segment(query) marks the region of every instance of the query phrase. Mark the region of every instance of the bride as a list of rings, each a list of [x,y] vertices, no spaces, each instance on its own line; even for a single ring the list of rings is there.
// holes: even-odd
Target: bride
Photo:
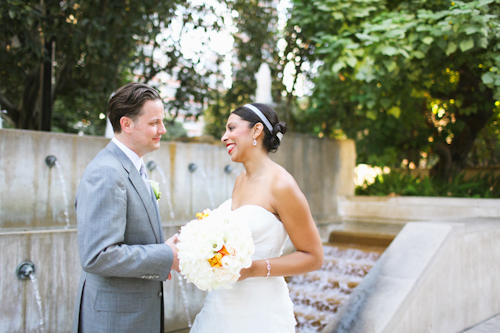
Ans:
[[[286,130],[286,123],[280,122],[274,109],[264,104],[252,103],[238,108],[231,113],[226,124],[226,131],[221,139],[225,144],[232,161],[242,163],[245,169],[235,182],[232,198],[223,203],[218,209],[228,210],[245,220],[250,227],[255,246],[255,251],[251,267],[242,270],[240,279],[234,284],[232,289],[218,289],[209,293],[202,309],[195,320],[190,333],[211,332],[295,332],[295,321],[292,304],[284,276],[292,276],[319,269],[323,261],[323,250],[320,238],[306,199],[293,178],[286,170],[271,160],[268,153],[276,151]],[[288,236],[297,251],[281,257]]]

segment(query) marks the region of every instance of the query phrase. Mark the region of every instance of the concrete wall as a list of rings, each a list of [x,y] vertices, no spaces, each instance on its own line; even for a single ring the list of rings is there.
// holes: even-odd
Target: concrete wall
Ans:
[[[447,219],[471,218],[482,217],[500,218],[500,199],[447,198],[443,197],[383,197],[361,196],[337,196],[339,217],[343,222],[343,230],[356,230],[371,231],[396,234],[410,221],[433,221]]]
[[[75,226],[74,197],[81,177],[87,165],[99,151],[108,144],[109,139],[98,137],[82,137],[74,135],[2,129],[0,135],[0,229],[49,228],[66,226],[64,210],[69,212],[70,226]],[[163,224],[168,226],[181,225],[193,218],[195,213],[208,207],[217,206],[231,196],[234,181],[243,169],[242,165],[231,162],[230,157],[222,144],[170,142],[162,142],[160,149],[144,156],[145,162],[154,161],[158,168],[149,172],[150,179],[160,182],[161,193],[160,210]],[[352,140],[336,141],[295,134],[287,134],[278,152],[270,156],[293,175],[307,198],[316,221],[320,225],[338,222],[336,195],[353,195],[354,185],[355,146]],[[65,184],[63,189],[58,167],[49,168],[44,162],[48,155],[54,155],[58,160]],[[187,169],[191,162],[199,167],[192,173]],[[228,174],[223,171],[228,164],[234,170]],[[68,207],[64,205],[64,189],[67,193]],[[173,218],[170,210],[169,195],[173,209]]]
[[[18,265],[24,261],[31,261],[35,264],[42,302],[45,332],[68,332],[71,328],[77,285],[81,270],[78,257],[74,205],[74,197],[81,176],[86,166],[98,152],[107,145],[109,139],[97,137],[82,137],[74,135],[0,129],[0,242],[2,246],[0,280],[0,332],[38,332],[39,316],[32,283],[28,280],[18,280],[15,273]],[[179,227],[193,218],[195,213],[208,207],[217,206],[231,196],[234,180],[243,169],[242,165],[232,163],[223,144],[168,142],[162,142],[160,149],[145,156],[145,162],[155,161],[157,168],[149,172],[150,179],[159,181],[162,194],[160,206],[164,235],[168,237],[178,231]],[[323,140],[303,135],[286,134],[279,151],[271,156],[294,176],[309,201],[313,215],[326,240],[329,228],[340,221],[337,211],[336,195],[350,195],[354,193],[353,173],[355,160],[354,142],[350,141],[340,141]],[[174,280],[165,282],[166,330],[171,331],[186,328],[188,320],[178,279],[174,274]],[[191,284],[186,284],[189,312],[192,320],[201,307],[205,294]],[[55,155],[61,167],[49,168],[44,162],[48,155]],[[189,163],[195,163],[198,168],[192,174],[188,169]],[[227,165],[233,166],[233,171],[229,174],[223,171]],[[59,169],[64,177],[65,187],[61,183]],[[169,192],[173,209],[169,209]],[[66,191],[68,204],[65,204],[64,191]],[[68,211],[69,227],[64,212]]]
[[[289,138],[287,133],[278,152],[271,157],[292,174],[308,200],[314,219],[319,229],[323,241],[327,241],[331,230],[340,228],[342,218],[338,212],[338,196],[354,196],[354,171],[356,155],[354,141],[350,140],[339,141],[329,140],[324,140],[305,135],[294,135]]]
[[[77,242],[76,228],[68,230],[45,230],[10,232],[0,232],[0,244],[2,244],[0,283],[0,332],[40,332],[40,316],[35,296],[34,285],[31,280],[19,280],[16,276],[16,270],[21,262],[30,261],[35,264],[35,275],[37,279],[42,303],[42,315],[44,332],[56,333],[71,332],[77,285],[81,274],[81,267],[76,246]],[[179,275],[174,272],[172,280],[164,282],[165,318],[166,331],[173,331],[185,328],[189,325],[183,298],[179,285]],[[200,309],[206,294],[198,289],[192,284],[184,283],[189,309],[191,322]],[[176,231],[171,228],[164,228],[164,234],[172,234]]]
[[[0,190],[0,228],[29,228],[66,227],[64,212],[67,208],[71,227],[76,226],[74,206],[74,198],[81,177],[87,165],[101,149],[108,145],[109,139],[98,137],[82,137],[74,135],[12,130],[0,130],[0,182],[2,186]],[[242,170],[242,166],[232,163],[221,145],[163,142],[160,149],[144,157],[145,162],[154,161],[158,168],[149,172],[150,179],[158,181],[163,195],[160,205],[162,221],[165,225],[179,225],[191,219],[197,211],[212,206],[212,200],[216,206],[230,196],[235,178]],[[49,168],[44,162],[48,155],[54,155],[61,166],[60,170],[56,167]],[[226,175],[223,168],[228,164],[233,164],[234,171]],[[189,163],[195,163],[198,168],[192,174],[188,169]],[[170,194],[174,214],[171,218],[168,198]],[[64,189],[68,196],[68,206],[64,207]],[[61,170],[66,184],[63,188],[59,174]],[[165,174],[165,182],[162,178],[159,169]]]
[[[500,274],[500,248],[497,243],[500,238],[500,218],[475,218],[473,219],[460,219],[437,222],[411,222],[406,225],[352,295],[335,320],[326,327],[322,332],[406,332],[458,332],[500,313],[500,286],[497,282]]]
[[[76,242],[76,231],[42,231],[34,233],[30,232],[0,233],[0,242],[2,246],[2,270],[0,274],[0,296],[2,301],[0,307],[0,332],[38,332],[40,318],[34,292],[34,284],[29,280],[18,280],[16,276],[16,269],[22,261],[31,261],[35,263],[35,271],[38,281],[41,296],[45,332],[67,332],[72,318],[71,304],[73,307],[76,290],[75,285],[81,270],[77,253],[74,249]]]

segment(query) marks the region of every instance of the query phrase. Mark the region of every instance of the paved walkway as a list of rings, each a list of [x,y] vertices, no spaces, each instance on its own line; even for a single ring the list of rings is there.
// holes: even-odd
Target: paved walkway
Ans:
[[[462,332],[465,333],[496,333],[500,332],[500,314],[497,315]]]

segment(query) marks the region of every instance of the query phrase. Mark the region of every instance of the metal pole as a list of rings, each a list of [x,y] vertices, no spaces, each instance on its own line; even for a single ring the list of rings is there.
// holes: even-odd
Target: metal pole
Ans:
[[[42,108],[41,131],[51,131],[52,109],[52,65],[53,49],[52,40],[50,39],[45,42],[45,49],[47,57],[43,64],[42,92]]]

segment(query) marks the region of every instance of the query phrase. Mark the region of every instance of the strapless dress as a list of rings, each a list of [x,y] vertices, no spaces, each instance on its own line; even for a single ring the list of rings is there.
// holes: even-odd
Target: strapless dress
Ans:
[[[195,333],[281,333],[294,333],[296,323],[293,311],[293,304],[290,298],[287,285],[283,277],[253,277],[234,283],[232,289],[218,289],[208,293],[201,312],[197,315],[190,332]],[[236,214],[247,223],[252,233],[252,237],[255,245],[255,252],[251,259],[255,260],[274,258],[282,255],[284,246],[288,238],[285,228],[275,215],[264,208],[256,205],[245,205],[232,211],[232,199],[228,199],[218,209],[226,210],[228,214]]]

